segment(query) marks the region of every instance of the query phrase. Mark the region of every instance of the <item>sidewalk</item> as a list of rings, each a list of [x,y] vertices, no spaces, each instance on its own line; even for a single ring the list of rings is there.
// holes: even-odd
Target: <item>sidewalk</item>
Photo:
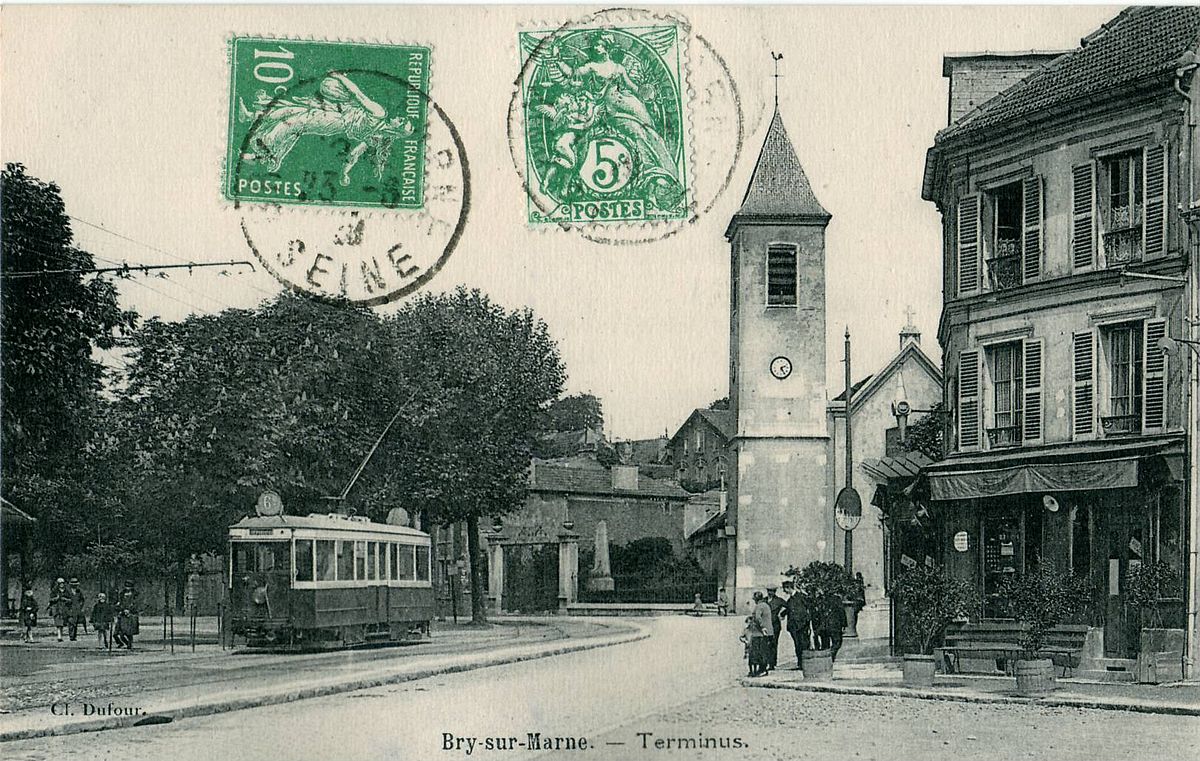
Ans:
[[[1200,716],[1200,682],[1183,682],[1160,685],[1143,685],[1123,683],[1106,683],[1059,677],[1057,690],[1047,695],[1036,697],[1017,695],[1014,677],[964,674],[936,675],[933,688],[910,688],[903,685],[901,669],[894,664],[835,664],[833,681],[805,682],[800,671],[790,670],[775,671],[765,677],[740,679],[743,686],[770,689],[787,689],[810,692],[884,696],[972,703],[1006,703],[1116,710],[1177,715]]]
[[[649,636],[643,627],[626,621],[548,618],[500,618],[491,629],[454,628],[443,625],[430,644],[331,652],[308,655],[270,653],[256,654],[232,653],[211,645],[173,657],[160,650],[107,659],[102,653],[90,660],[56,664],[55,668],[20,678],[18,686],[62,691],[63,678],[91,687],[99,679],[99,691],[71,692],[31,708],[27,703],[15,712],[0,714],[0,742],[166,722],[185,717],[207,715],[371,688],[443,674],[516,662],[635,641]],[[185,683],[163,686],[162,682],[182,676]],[[5,642],[4,657],[21,646]],[[158,687],[143,687],[144,679],[158,683]],[[6,677],[6,696],[13,681]]]

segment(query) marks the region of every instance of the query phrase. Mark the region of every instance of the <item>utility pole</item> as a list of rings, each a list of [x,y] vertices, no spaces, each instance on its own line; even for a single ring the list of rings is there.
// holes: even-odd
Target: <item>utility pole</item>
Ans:
[[[845,377],[845,489],[853,490],[853,457],[851,404],[852,396],[851,346],[848,325],[845,332],[844,355]],[[848,574],[853,574],[853,527],[845,528],[844,555],[844,568]]]

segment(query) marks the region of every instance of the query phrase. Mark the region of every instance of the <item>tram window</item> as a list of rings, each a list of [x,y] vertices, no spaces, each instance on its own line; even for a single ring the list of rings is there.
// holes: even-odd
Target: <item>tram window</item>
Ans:
[[[373,581],[378,579],[377,566],[377,542],[370,542],[367,546],[366,562],[367,570],[367,574],[366,578]]]
[[[317,540],[316,545],[316,555],[317,579],[321,581],[336,581],[336,563],[335,542],[331,540]]]
[[[389,569],[389,580],[397,580],[399,577],[398,544],[394,543],[388,543]]]
[[[234,573],[283,571],[290,571],[289,543],[284,540],[274,542],[234,542],[234,548],[233,569]]]
[[[415,572],[414,547],[411,545],[399,545],[399,553],[400,563],[399,579],[402,580],[410,581],[415,579]]]
[[[366,541],[355,541],[353,549],[354,567],[354,578],[358,580],[362,580],[366,579]]]
[[[353,580],[353,558],[351,542],[339,540],[336,542],[337,570],[337,580],[342,581]]]
[[[430,571],[429,567],[430,559],[430,551],[429,547],[423,546],[416,546],[416,562],[417,580],[422,581],[428,581],[430,577]]]
[[[305,540],[301,539],[296,541],[295,546],[295,559],[296,575],[295,577],[297,581],[312,581],[314,569],[313,540]]]

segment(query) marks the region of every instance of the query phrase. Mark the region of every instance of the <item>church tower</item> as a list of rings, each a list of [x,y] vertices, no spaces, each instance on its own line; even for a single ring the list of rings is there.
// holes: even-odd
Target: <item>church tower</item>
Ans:
[[[831,217],[815,196],[789,138],[777,105],[742,204],[730,222],[725,235],[731,246],[730,345],[730,407],[736,419],[726,525],[735,536],[726,567],[732,570],[725,587],[736,589],[737,610],[747,609],[752,590],[779,584],[788,565],[832,558],[834,524],[828,498],[826,403],[825,229]]]

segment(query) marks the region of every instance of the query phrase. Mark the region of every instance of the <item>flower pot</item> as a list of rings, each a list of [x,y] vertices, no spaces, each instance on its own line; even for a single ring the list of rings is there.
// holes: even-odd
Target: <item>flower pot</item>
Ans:
[[[1017,660],[1015,664],[1015,671],[1018,693],[1025,695],[1031,695],[1040,694],[1052,691],[1056,688],[1053,662],[1048,659],[1038,659],[1034,660]]]
[[[903,659],[903,682],[906,687],[932,687],[936,669],[934,657],[930,655],[906,654]]]
[[[857,625],[859,613],[862,607],[857,601],[849,600],[843,602],[847,623],[843,631],[843,638],[858,638]]]
[[[802,667],[805,681],[827,681],[832,679],[832,671],[833,663],[830,649],[822,650],[803,650],[803,656]]]

